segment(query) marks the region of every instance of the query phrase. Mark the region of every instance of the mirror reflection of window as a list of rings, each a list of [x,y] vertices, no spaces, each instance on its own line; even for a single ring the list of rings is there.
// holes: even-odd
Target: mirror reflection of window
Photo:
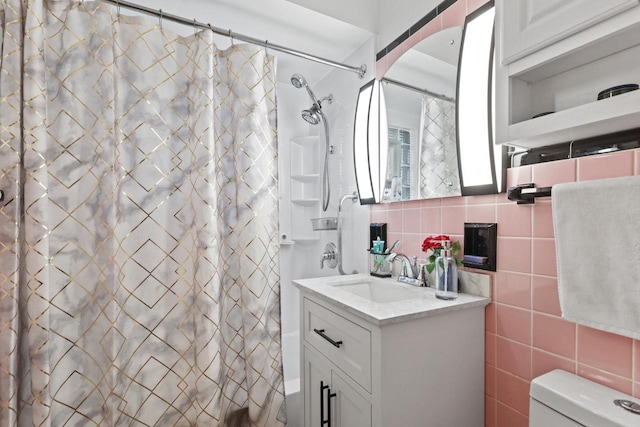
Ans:
[[[389,148],[389,157],[383,201],[389,202],[394,201],[409,200],[413,197],[412,189],[415,189],[415,185],[411,185],[416,182],[417,170],[417,151],[412,145],[412,134],[411,130],[393,126],[390,124],[388,128]]]

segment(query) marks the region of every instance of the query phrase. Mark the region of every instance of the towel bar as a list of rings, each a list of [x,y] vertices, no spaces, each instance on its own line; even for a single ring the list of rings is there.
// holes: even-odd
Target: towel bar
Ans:
[[[507,196],[509,200],[518,202],[516,204],[531,204],[535,203],[535,197],[551,197],[551,187],[545,187],[535,188],[535,183],[528,183],[526,184],[520,184],[515,187],[509,187],[507,190]]]

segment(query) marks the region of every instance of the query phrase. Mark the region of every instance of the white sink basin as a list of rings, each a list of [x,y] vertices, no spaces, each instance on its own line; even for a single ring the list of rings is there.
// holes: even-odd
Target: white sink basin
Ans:
[[[382,283],[373,281],[364,281],[353,283],[336,283],[334,286],[341,290],[345,291],[376,303],[387,303],[419,298],[421,297],[421,293],[414,291],[416,290],[406,288],[400,285],[391,283]]]
[[[457,299],[449,301],[437,299],[433,288],[421,287],[403,283],[391,278],[377,278],[365,273],[358,274],[292,280],[294,285],[312,300],[324,300],[330,303],[335,304],[354,315],[379,325],[394,323],[417,317],[437,315],[450,310],[480,306],[484,307],[492,300],[488,298],[475,296],[461,293]],[[486,286],[491,286],[487,279]]]

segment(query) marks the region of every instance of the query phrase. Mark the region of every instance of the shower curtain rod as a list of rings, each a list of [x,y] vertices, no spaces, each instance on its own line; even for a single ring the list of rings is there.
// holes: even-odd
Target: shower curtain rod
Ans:
[[[395,85],[403,88],[422,93],[434,98],[440,99],[452,102],[455,102],[455,98],[452,98],[441,94],[437,94],[426,89],[424,89],[408,84],[395,80],[383,77],[382,82]]]
[[[160,18],[160,22],[166,20],[192,26],[195,28],[208,29],[216,34],[243,41],[252,44],[261,46],[266,49],[270,49],[334,67],[340,69],[356,73],[362,79],[367,70],[366,64],[357,67],[341,63],[279,45],[267,42],[269,40],[262,40],[241,34],[215,27],[210,24],[199,22],[195,19],[191,20],[180,16],[163,12],[162,9],[154,9],[137,4],[122,0],[99,0],[99,1],[110,4],[118,8],[122,7]]]

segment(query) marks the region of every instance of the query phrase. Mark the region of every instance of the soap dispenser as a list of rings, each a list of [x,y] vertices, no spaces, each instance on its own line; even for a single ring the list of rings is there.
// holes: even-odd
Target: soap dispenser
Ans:
[[[443,247],[441,251],[440,256],[436,258],[435,264],[436,270],[436,297],[441,299],[450,300],[456,299],[458,296],[458,277],[457,262],[452,254],[451,241],[446,240],[441,243]]]

